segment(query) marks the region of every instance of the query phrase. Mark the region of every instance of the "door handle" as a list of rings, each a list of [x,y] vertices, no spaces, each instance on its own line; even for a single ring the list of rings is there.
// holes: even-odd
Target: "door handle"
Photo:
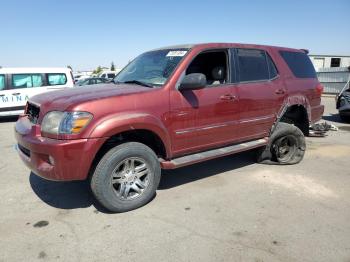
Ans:
[[[13,93],[12,95],[16,96],[21,94],[19,93]]]
[[[274,91],[276,92],[274,93],[279,94],[285,94],[285,90],[283,89],[278,89]]]
[[[235,100],[236,98],[236,97],[230,94],[228,94],[220,96],[220,99],[223,100]]]

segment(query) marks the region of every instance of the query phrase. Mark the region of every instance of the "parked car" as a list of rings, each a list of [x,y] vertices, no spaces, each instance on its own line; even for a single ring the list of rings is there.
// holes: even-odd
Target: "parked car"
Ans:
[[[46,92],[69,87],[73,87],[73,78],[71,70],[67,68],[0,68],[0,117],[5,116],[18,115],[23,113],[27,100],[32,96]]]
[[[342,121],[346,122],[350,122],[350,89],[346,89],[337,96],[336,108],[338,109],[339,115]]]
[[[305,152],[305,136],[309,131],[309,125],[319,120],[325,108],[320,104],[323,88],[317,79],[313,65],[304,50],[257,45],[210,43],[212,44],[184,45],[157,49],[142,54],[126,66],[116,77],[113,84],[85,89],[79,88],[39,95],[31,98],[28,102],[25,114],[17,121],[15,129],[19,156],[34,173],[46,179],[64,181],[89,179],[94,196],[106,208],[115,212],[124,212],[145,205],[154,196],[159,183],[162,169],[172,169],[239,152],[256,148],[258,163],[295,164],[302,160]]]
[[[94,78],[87,78],[80,80],[76,83],[76,86],[80,86],[91,85],[98,84],[107,83],[111,82],[111,80],[104,78],[96,78],[92,77]]]
[[[338,109],[339,115],[342,121],[349,122],[350,122],[350,77],[348,81],[346,84],[336,97],[336,109]],[[348,68],[350,72],[350,65]]]
[[[89,76],[83,75],[75,75],[74,77],[74,81],[75,85],[78,81],[81,81],[87,78],[89,78]]]
[[[98,77],[101,78],[110,79],[110,80],[114,79],[114,78],[120,70],[115,70],[117,71],[104,71],[101,73],[100,73]]]

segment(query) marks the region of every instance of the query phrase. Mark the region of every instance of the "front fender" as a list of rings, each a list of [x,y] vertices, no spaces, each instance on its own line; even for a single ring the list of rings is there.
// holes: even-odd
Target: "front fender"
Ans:
[[[109,137],[113,136],[122,132],[127,131],[141,129],[150,131],[156,134],[162,141],[165,147],[167,155],[170,156],[170,150],[171,146],[170,142],[170,138],[166,128],[160,119],[152,115],[145,113],[139,113],[133,112],[131,113],[125,112],[121,113],[118,113],[106,116],[95,123],[89,134],[89,138]]]

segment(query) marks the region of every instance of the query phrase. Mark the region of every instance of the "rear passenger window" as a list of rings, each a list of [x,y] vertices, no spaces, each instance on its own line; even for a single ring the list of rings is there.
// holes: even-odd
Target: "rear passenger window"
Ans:
[[[16,74],[12,75],[12,84],[13,88],[23,88],[40,87],[43,85],[43,81],[42,76],[41,74]]]
[[[269,72],[265,52],[261,50],[243,49],[237,49],[237,55],[239,71],[239,82],[251,81],[268,80],[269,78]]]
[[[268,65],[269,71],[269,78],[271,79],[275,78],[278,74],[278,72],[274,63],[269,55],[267,54],[266,58],[267,58]]]
[[[5,87],[5,75],[0,75],[0,90],[3,90]]]
[[[301,52],[281,51],[279,52],[296,78],[316,78],[316,73],[314,67],[307,54]]]
[[[65,85],[67,83],[67,79],[66,74],[62,73],[49,73],[48,76],[48,84],[51,85]]]

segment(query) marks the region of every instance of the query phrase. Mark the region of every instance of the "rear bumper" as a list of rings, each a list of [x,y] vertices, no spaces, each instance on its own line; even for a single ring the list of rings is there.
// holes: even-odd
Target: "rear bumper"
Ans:
[[[27,167],[33,171],[37,175],[49,180],[64,181],[79,180],[83,180],[87,178],[92,162],[98,150],[107,138],[86,139],[64,140],[59,140],[42,137],[40,133],[40,127],[36,125],[31,125],[27,117],[22,117],[17,121],[15,129],[15,136],[18,143],[17,146],[17,150],[20,157]]]
[[[14,116],[18,115],[23,114],[25,107],[25,105],[21,106],[11,107],[8,107],[0,108],[0,117],[3,116]]]

